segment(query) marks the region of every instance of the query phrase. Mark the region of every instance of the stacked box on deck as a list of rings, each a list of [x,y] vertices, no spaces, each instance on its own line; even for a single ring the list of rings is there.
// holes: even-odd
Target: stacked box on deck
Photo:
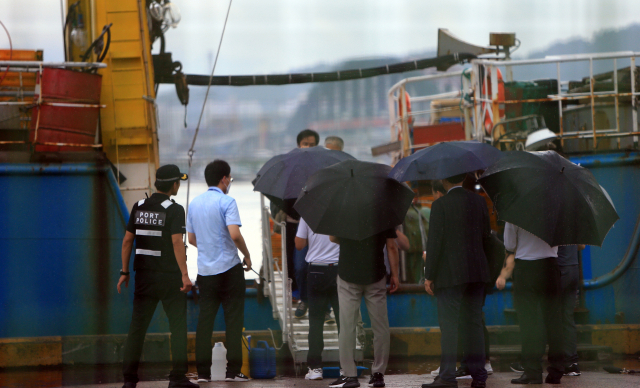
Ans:
[[[96,136],[98,132],[101,79],[101,75],[56,68],[46,68],[38,75],[36,90],[36,106],[33,110],[31,124],[30,141],[34,143],[36,152],[83,151],[87,151],[90,146],[96,143]]]

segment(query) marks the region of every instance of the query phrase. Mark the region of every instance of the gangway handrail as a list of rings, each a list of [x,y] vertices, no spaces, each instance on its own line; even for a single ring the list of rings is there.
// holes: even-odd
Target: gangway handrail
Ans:
[[[263,269],[266,264],[269,283],[269,296],[272,306],[272,311],[275,319],[277,319],[281,325],[283,342],[287,342],[291,343],[291,337],[293,329],[292,315],[290,310],[292,296],[291,291],[291,281],[288,276],[288,268],[286,246],[286,222],[279,223],[281,227],[281,248],[282,270],[273,257],[273,252],[271,242],[271,236],[270,219],[277,223],[270,214],[269,207],[265,206],[265,196],[261,194],[261,209],[263,245]],[[279,313],[277,301],[276,284],[275,272],[279,272],[282,285],[282,314]]]
[[[547,101],[556,101],[558,105],[558,117],[559,127],[558,136],[564,144],[563,101],[587,98],[590,99],[593,149],[597,149],[598,137],[613,138],[618,138],[618,148],[620,148],[620,137],[633,136],[633,142],[637,145],[638,141],[637,104],[635,96],[640,95],[636,89],[635,75],[636,69],[635,58],[640,56],[640,52],[628,51],[623,52],[582,54],[563,56],[551,56],[541,59],[500,61],[492,59],[476,59],[471,61],[474,74],[481,74],[485,75],[475,77],[474,116],[476,120],[474,121],[476,140],[484,141],[485,132],[484,128],[485,116],[494,117],[499,117],[499,104],[514,103],[518,101],[499,101],[498,90],[498,68],[507,68],[507,80],[510,80],[511,68],[515,66],[542,64],[556,64],[557,93],[547,95]],[[589,94],[580,93],[578,95],[571,93],[563,93],[561,88],[562,82],[560,64],[568,62],[585,62],[589,63]],[[613,97],[615,101],[616,117],[616,134],[601,135],[596,127],[596,99]],[[595,92],[594,65],[595,60],[613,59],[612,77],[614,90],[602,92]],[[631,96],[632,130],[626,133],[621,131],[619,109],[619,97]],[[630,62],[629,70],[631,82],[630,93],[621,93],[619,86],[617,59],[628,58]],[[482,86],[490,83],[491,93]],[[484,103],[490,108],[484,108]],[[546,99],[537,99],[541,101]]]
[[[456,71],[454,72],[446,72],[413,77],[406,78],[398,82],[392,86],[389,90],[388,94],[390,96],[397,90],[402,86],[409,83],[418,82],[437,79],[458,76],[462,75],[463,71]]]
[[[597,60],[610,59],[614,59],[630,57],[640,57],[640,52],[626,51],[621,52],[605,53],[582,54],[563,56],[548,56],[544,58],[520,60],[507,60],[485,59],[476,59],[472,60],[472,63],[486,65],[509,66],[515,66],[564,62],[568,62],[587,61],[591,59]]]
[[[274,319],[278,319],[277,305],[275,302],[276,292],[274,272],[273,264],[272,249],[270,234],[271,230],[269,223],[269,216],[268,209],[265,205],[264,195],[261,194],[260,198],[261,204],[262,235],[263,239],[262,250],[263,248],[263,268],[266,268],[263,272],[266,276],[267,279],[268,295],[272,300],[272,313]]]

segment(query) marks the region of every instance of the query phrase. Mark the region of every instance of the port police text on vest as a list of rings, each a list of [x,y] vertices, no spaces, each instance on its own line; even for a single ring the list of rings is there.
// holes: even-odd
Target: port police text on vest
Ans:
[[[164,226],[165,222],[166,213],[162,212],[142,211],[136,211],[136,219],[135,224],[143,225]]]

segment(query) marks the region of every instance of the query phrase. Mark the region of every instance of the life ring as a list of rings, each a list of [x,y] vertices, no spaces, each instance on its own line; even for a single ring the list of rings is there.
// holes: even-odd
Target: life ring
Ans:
[[[497,69],[498,87],[499,119],[494,122],[497,122],[505,118],[505,92],[504,83],[500,69]],[[484,126],[486,134],[491,135],[491,132],[494,125],[492,104],[482,102],[482,110],[484,118]],[[486,98],[491,99],[492,94],[491,83],[491,75],[487,74],[487,82],[484,83],[482,89],[483,96]]]

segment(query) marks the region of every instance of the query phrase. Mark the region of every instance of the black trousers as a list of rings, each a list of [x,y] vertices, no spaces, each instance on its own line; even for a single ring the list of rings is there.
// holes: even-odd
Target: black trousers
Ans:
[[[226,339],[225,346],[227,350],[227,373],[235,375],[240,373],[242,365],[242,333],[244,318],[244,302],[246,287],[242,265],[238,264],[227,271],[216,275],[208,276],[198,275],[197,282],[200,293],[199,305],[200,309],[196,333],[196,362],[198,374],[210,376],[212,363],[212,334],[215,318],[220,305],[222,304],[226,328]]]
[[[306,260],[306,255],[308,251],[308,246],[299,251],[296,248],[294,252],[295,273],[296,281],[298,287],[300,300],[308,304],[308,295],[307,276],[309,264]]]
[[[486,325],[484,313],[482,315],[482,322],[484,337],[484,342],[485,360],[490,360],[490,345],[489,334]],[[463,348],[463,343],[459,339],[458,344],[458,353],[457,357],[461,364],[461,368],[468,369],[467,364],[466,355]],[[458,337],[462,338],[463,335],[464,325],[459,325],[458,332]],[[483,300],[483,308],[486,301],[486,296],[487,294],[485,286],[485,290]]]
[[[323,330],[325,313],[328,311],[329,303],[333,306],[337,324],[339,329],[339,307],[337,287],[338,266],[319,266],[310,264],[308,268],[307,280],[309,312],[309,348],[307,360],[307,366],[313,369],[322,368],[322,353],[324,346]]]
[[[485,283],[467,283],[461,285],[436,289],[438,316],[441,333],[441,351],[440,378],[445,381],[455,382],[455,376],[458,341],[462,341],[465,355],[466,364],[473,379],[484,382],[487,378],[487,373],[484,367],[485,359],[484,348],[485,344],[482,320],[482,311]],[[463,326],[461,338],[458,338],[459,325]]]
[[[291,222],[286,222],[286,241],[285,239],[286,246],[287,264],[287,268],[288,278],[293,280],[292,285],[292,292],[299,289],[296,279],[295,260],[295,254],[296,250],[295,245],[295,238],[299,224]]]
[[[135,275],[135,284],[132,319],[124,350],[123,361],[123,373],[125,382],[137,383],[139,381],[137,373],[146,333],[159,301],[162,301],[163,308],[168,318],[171,334],[171,349],[173,369],[170,374],[170,380],[179,380],[185,377],[188,370],[187,349],[187,295],[180,291],[182,282],[180,273],[165,273],[146,270],[148,271],[137,271]]]
[[[542,373],[541,359],[545,351],[547,340],[549,345],[548,359],[550,364],[548,370],[550,374],[562,377],[564,370],[562,323],[562,316],[560,292],[560,271],[555,258],[547,258],[535,260],[515,260],[514,277],[514,295],[522,342],[522,364],[527,375],[534,376]]]
[[[578,361],[577,350],[577,331],[574,319],[574,311],[576,304],[580,277],[579,270],[579,265],[572,265],[568,266],[560,266],[561,280],[562,326],[563,329],[565,366],[569,366]]]

